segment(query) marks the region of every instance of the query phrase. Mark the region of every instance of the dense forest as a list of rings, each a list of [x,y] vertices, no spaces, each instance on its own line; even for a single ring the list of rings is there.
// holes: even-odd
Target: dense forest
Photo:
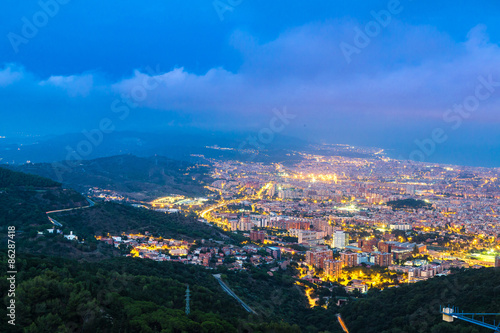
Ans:
[[[448,277],[440,277],[411,285],[379,291],[372,291],[356,300],[351,298],[348,304],[339,309],[333,301],[328,308],[321,307],[309,308],[301,287],[297,286],[291,270],[274,272],[273,276],[266,274],[266,269],[254,268],[247,271],[208,270],[202,267],[172,262],[156,262],[145,259],[119,257],[94,263],[42,256],[22,255],[18,260],[17,288],[16,292],[17,330],[13,330],[2,321],[0,331],[5,332],[209,332],[342,332],[335,315],[340,311],[351,332],[388,333],[416,332],[447,333],[480,333],[488,331],[464,322],[443,323],[439,311],[439,305],[453,304],[467,311],[482,312],[497,312],[500,307],[500,272],[497,268],[464,271]],[[258,315],[249,314],[233,299],[224,292],[213,277],[213,273],[221,273],[224,280]],[[185,316],[185,291],[188,283],[191,291],[191,315]],[[6,277],[1,276],[0,287],[3,293],[8,289]],[[2,251],[2,265],[6,266],[6,254]]]
[[[41,177],[12,171],[4,168],[0,168],[0,226],[1,230],[5,229],[7,225],[12,225],[19,229],[29,231],[34,226],[47,224],[48,222],[45,212],[51,210],[78,207],[89,205],[85,198],[74,190],[62,188],[60,183]]]
[[[16,170],[38,175],[52,179],[83,192],[92,187],[96,187],[119,192],[137,200],[150,200],[168,193],[197,196],[205,193],[204,184],[210,180],[207,167],[195,165],[184,161],[179,161],[159,156],[145,158],[132,155],[119,155],[109,157],[80,161],[76,163],[57,162],[52,164],[46,163],[26,164],[18,166],[8,166]]]
[[[283,321],[299,327],[302,332],[336,332],[339,327],[335,315],[338,309],[334,304],[328,308],[320,306],[309,308],[309,304],[305,296],[305,291],[303,285],[315,286],[305,281],[301,281],[300,287],[296,281],[297,272],[293,265],[284,270],[273,271],[271,276],[265,267],[253,267],[249,265],[246,271],[237,272],[231,271],[225,272],[223,276],[235,292],[267,321]],[[331,296],[336,293],[326,288],[316,288],[316,296]]]
[[[284,322],[265,321],[260,315],[250,315],[232,298],[222,291],[211,272],[201,267],[169,262],[157,262],[132,258],[117,258],[96,263],[81,262],[56,258],[26,255],[18,259],[17,265],[16,316],[16,327],[8,326],[5,320],[0,321],[0,332],[128,332],[132,333],[143,332],[197,332],[216,333],[245,332],[300,332],[299,328]],[[185,296],[187,283],[191,290],[190,315],[185,315]],[[0,287],[5,301],[8,282],[4,274],[0,280]],[[6,267],[6,252],[1,252],[1,266]],[[1,308],[2,317],[6,319],[6,307]]]
[[[209,238],[218,239],[229,239],[229,237],[219,229],[200,222],[194,217],[187,217],[182,214],[167,214],[142,208],[137,208],[116,203],[109,202],[105,203],[100,203],[91,208],[53,214],[53,217],[67,227],[86,237],[94,235],[105,235],[108,233],[112,235],[119,235],[123,232],[134,233],[144,233],[147,231],[151,234],[156,235],[160,235],[167,238],[186,239]]]
[[[378,291],[369,292],[368,296],[344,306],[340,311],[352,332],[397,333],[418,333],[422,332],[439,333],[457,333],[492,332],[474,325],[457,320],[453,323],[444,323],[439,312],[440,305],[446,306],[450,304],[458,307],[465,312],[484,313],[500,313],[500,269],[490,268],[484,268],[477,270],[468,270],[446,277],[438,277],[422,282],[406,286]],[[500,316],[489,319],[492,324],[494,319],[499,324]]]

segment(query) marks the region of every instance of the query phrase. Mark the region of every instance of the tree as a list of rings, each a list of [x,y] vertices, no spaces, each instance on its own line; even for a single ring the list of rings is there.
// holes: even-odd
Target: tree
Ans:
[[[415,246],[414,246],[412,254],[415,256],[419,254],[420,253],[417,245],[415,243]]]

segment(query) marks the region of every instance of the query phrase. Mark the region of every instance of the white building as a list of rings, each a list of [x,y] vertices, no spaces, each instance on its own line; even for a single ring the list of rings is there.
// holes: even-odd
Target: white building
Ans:
[[[335,231],[335,233],[333,236],[333,238],[332,247],[336,248],[343,249],[349,244],[349,234],[345,232],[341,231]]]
[[[391,224],[389,225],[390,229],[395,230],[401,230],[405,231],[412,230],[412,226],[409,224]]]
[[[78,240],[78,237],[75,235],[73,235],[73,231],[70,231],[70,235],[65,235],[64,237],[69,240]]]
[[[250,217],[252,222],[255,224],[253,225],[259,228],[265,228],[269,225],[268,224],[269,219],[266,217],[261,215],[251,215]]]
[[[298,232],[298,243],[301,244],[301,243],[312,244],[317,243],[317,233],[316,231],[300,230]]]

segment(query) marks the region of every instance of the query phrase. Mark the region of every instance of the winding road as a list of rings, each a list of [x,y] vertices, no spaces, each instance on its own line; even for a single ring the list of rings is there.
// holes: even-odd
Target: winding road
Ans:
[[[86,199],[89,204],[88,206],[79,207],[64,209],[59,210],[47,211],[46,214],[50,222],[56,226],[60,227],[64,226],[62,224],[58,222],[54,219],[47,215],[54,213],[69,211],[80,209],[84,209],[92,207],[95,205],[95,202],[94,202],[90,199],[86,197]]]

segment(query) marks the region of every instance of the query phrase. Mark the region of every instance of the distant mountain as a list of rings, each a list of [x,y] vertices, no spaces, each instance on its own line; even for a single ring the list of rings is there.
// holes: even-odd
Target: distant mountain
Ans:
[[[209,168],[195,165],[187,162],[174,160],[159,156],[144,158],[130,155],[115,156],[77,162],[61,161],[55,164],[42,163],[18,165],[6,167],[19,171],[38,175],[59,181],[82,192],[93,187],[115,191],[128,197],[138,200],[148,200],[169,194],[202,195],[205,191],[204,187],[209,180],[208,174]]]
[[[276,133],[270,142],[267,138],[263,144],[258,138],[259,132],[218,133],[197,130],[179,129],[161,133],[121,132],[113,132],[102,136],[96,135],[89,138],[90,134],[76,133],[30,138],[8,138],[0,140],[0,162],[8,164],[23,164],[29,161],[35,163],[50,163],[67,159],[74,160],[88,160],[117,155],[130,154],[142,157],[157,155],[193,163],[200,160],[192,155],[203,155],[210,158],[225,158],[260,161],[274,157],[274,162],[291,158],[285,154],[289,154],[291,149],[297,149],[306,147],[308,143],[301,140]],[[209,148],[215,146],[232,148],[230,150],[220,150]],[[243,150],[256,150],[258,154],[249,155]]]

